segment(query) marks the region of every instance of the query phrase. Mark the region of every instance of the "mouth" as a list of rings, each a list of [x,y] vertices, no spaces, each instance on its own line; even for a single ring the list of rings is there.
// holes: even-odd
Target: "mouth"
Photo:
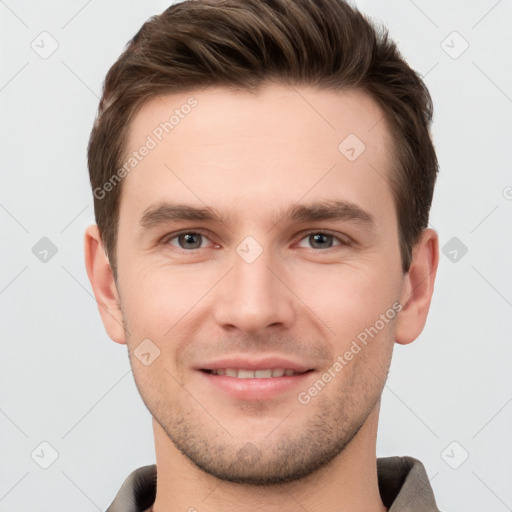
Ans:
[[[258,401],[276,399],[282,400],[291,399],[301,390],[308,388],[307,381],[311,378],[310,374],[315,373],[313,369],[273,367],[266,368],[262,367],[256,369],[252,368],[234,367],[201,368],[198,373],[202,378],[202,385],[216,393],[220,393],[237,400],[250,401]]]
[[[202,369],[203,372],[213,375],[225,376],[240,379],[260,379],[277,378],[285,376],[289,377],[290,376],[301,375],[313,371],[312,369],[302,371],[298,371],[288,368],[272,368],[255,370],[238,368],[219,368],[215,369]]]

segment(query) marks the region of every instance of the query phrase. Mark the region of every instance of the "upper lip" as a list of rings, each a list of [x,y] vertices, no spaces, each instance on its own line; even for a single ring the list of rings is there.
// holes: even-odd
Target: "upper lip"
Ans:
[[[277,368],[290,369],[296,372],[303,372],[313,369],[308,366],[280,357],[251,358],[243,357],[229,357],[206,363],[197,368],[201,370],[212,370],[228,368],[251,370],[256,370]]]

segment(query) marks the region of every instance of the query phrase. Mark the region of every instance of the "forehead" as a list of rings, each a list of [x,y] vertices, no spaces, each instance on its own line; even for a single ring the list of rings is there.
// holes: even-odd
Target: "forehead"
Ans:
[[[233,204],[261,205],[263,194],[268,202],[282,207],[284,197],[297,201],[306,194],[331,194],[335,188],[343,195],[343,180],[357,188],[361,200],[371,201],[372,196],[384,193],[391,194],[388,177],[391,165],[390,135],[382,110],[370,96],[358,90],[336,91],[305,87],[270,84],[254,93],[217,87],[155,97],[142,106],[130,125],[125,163],[130,159],[123,185],[123,198],[142,209],[147,203],[178,196],[181,201],[210,204],[229,194]]]

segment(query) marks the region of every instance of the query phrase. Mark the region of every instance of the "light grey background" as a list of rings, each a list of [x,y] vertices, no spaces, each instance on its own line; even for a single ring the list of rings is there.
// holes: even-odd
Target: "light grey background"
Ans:
[[[0,1],[1,36],[0,96],[1,162],[0,219],[2,231],[2,264],[0,268],[0,302],[3,332],[0,365],[0,510],[14,512],[105,511],[129,471],[155,460],[150,418],[134,386],[125,346],[115,344],[105,334],[85,271],[82,251],[84,230],[94,219],[86,166],[86,146],[106,72],[145,19],[165,9],[170,2],[72,1],[5,1]],[[419,458],[425,465],[442,511],[512,511],[512,385],[511,381],[512,275],[512,175],[511,171],[512,77],[510,70],[512,39],[512,0],[461,1],[362,0],[356,3],[362,11],[386,24],[409,63],[424,76],[435,103],[434,137],[441,168],[431,218],[446,253],[442,255],[429,321],[421,337],[408,347],[397,346],[383,399],[377,455],[409,455]],[[43,236],[49,238],[58,250],[54,256],[36,246],[37,258],[32,249]],[[46,470],[39,466],[51,463],[53,449],[59,456]],[[44,55],[57,43],[58,47],[51,56]]]

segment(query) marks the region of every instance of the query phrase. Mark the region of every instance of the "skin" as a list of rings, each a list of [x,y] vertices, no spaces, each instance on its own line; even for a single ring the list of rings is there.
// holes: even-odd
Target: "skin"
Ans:
[[[127,150],[137,150],[157,125],[193,96],[199,104],[123,179],[117,252],[118,275],[115,281],[96,226],[88,227],[85,237],[85,262],[105,328],[114,342],[128,345],[133,374],[141,396],[152,415],[158,473],[155,512],[197,510],[202,512],[225,511],[386,511],[378,491],[376,468],[376,439],[380,400],[395,343],[406,344],[416,339],[424,327],[432,295],[438,259],[438,239],[434,230],[426,229],[414,249],[411,268],[405,275],[401,269],[397,217],[388,179],[392,169],[389,129],[377,104],[361,91],[329,91],[268,83],[255,94],[218,87],[159,97],[147,102],[132,121]],[[236,399],[207,383],[196,367],[227,355],[284,356],[313,369],[300,386],[265,399]],[[351,345],[356,336],[374,323],[398,301],[403,308],[307,405],[298,402],[297,393],[308,389]],[[330,200],[350,202],[370,215],[374,224],[345,219],[290,221],[282,214],[288,207]],[[167,201],[198,207],[211,206],[223,216],[223,222],[174,219],[143,230],[139,220],[149,208]],[[355,161],[349,161],[337,148],[348,134],[356,134],[367,148]],[[133,353],[145,338],[159,348],[160,356],[146,367]],[[264,251],[250,264],[235,249],[250,235]],[[203,233],[192,250],[175,233],[184,231]],[[316,243],[309,232],[333,234]],[[242,456],[252,449],[250,463]]]

